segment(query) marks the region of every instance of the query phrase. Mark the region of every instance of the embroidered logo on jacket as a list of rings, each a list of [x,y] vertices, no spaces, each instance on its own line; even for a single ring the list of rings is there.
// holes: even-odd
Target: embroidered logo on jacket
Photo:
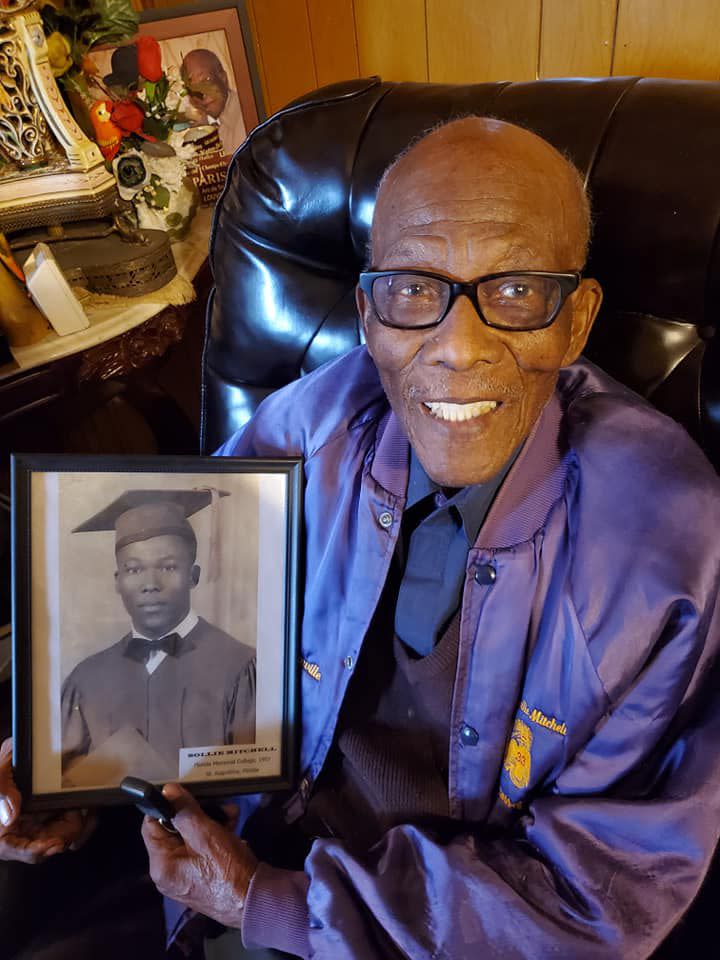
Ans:
[[[537,708],[530,709],[526,701],[522,700],[520,706],[520,711],[524,714],[534,723],[562,736],[567,736],[567,726],[565,722],[560,723],[555,717],[549,717],[544,714]]]
[[[511,809],[518,810],[523,810],[524,806],[523,801],[512,801],[505,793],[501,788],[499,791],[499,798],[503,804],[507,807]]]
[[[531,762],[531,751],[533,736],[531,729],[521,720],[516,720],[507,749],[503,766],[507,772],[513,785],[520,789],[526,788],[530,782]]]
[[[311,663],[304,659],[302,659],[301,664],[304,671],[313,679],[319,682],[322,676],[319,666],[315,663]]]

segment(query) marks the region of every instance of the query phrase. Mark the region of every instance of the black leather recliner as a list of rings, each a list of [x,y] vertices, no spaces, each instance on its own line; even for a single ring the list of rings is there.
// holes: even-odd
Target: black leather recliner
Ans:
[[[720,83],[633,78],[571,79],[465,85],[390,83],[373,78],[331,85],[293,103],[256,128],[234,158],[223,197],[218,205],[210,247],[215,287],[209,306],[203,383],[202,449],[208,453],[249,417],[264,395],[356,345],[361,337],[354,301],[354,285],[364,259],[377,182],[385,166],[410,140],[438,121],[472,113],[487,114],[526,125],[569,155],[584,174],[593,200],[595,227],[588,273],[597,277],[605,290],[605,303],[586,352],[590,358],[684,424],[720,467],[720,341],[717,336],[720,263],[718,224],[720,210]]]

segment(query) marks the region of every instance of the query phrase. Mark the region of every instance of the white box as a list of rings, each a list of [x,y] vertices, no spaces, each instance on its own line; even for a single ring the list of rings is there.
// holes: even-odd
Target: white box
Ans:
[[[57,333],[62,336],[86,329],[89,325],[89,321],[82,306],[72,290],[56,261],[49,246],[44,243],[38,243],[24,265],[27,286],[32,300],[49,321]]]

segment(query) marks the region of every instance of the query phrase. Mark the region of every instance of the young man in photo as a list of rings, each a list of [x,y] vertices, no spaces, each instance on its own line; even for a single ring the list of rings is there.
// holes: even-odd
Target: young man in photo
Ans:
[[[75,533],[115,530],[115,587],[130,618],[132,628],[117,643],[80,661],[64,681],[61,700],[64,786],[76,786],[106,781],[117,768],[152,781],[178,777],[179,750],[189,747],[255,742],[256,652],[196,614],[191,605],[192,592],[199,582],[201,570],[196,562],[197,538],[187,518],[211,503],[211,491],[177,490],[130,490],[76,529]]]

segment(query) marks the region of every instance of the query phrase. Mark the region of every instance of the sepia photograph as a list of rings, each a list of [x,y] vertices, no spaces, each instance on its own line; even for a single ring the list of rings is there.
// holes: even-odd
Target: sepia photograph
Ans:
[[[142,460],[112,457],[88,467],[83,458],[16,458],[14,572],[18,617],[15,637],[16,701],[15,719],[19,777],[27,776],[34,800],[90,794],[115,790],[126,775],[158,783],[177,780],[203,788],[242,791],[286,782],[291,758],[295,627],[296,461],[227,461],[187,458],[160,472],[142,468]]]

